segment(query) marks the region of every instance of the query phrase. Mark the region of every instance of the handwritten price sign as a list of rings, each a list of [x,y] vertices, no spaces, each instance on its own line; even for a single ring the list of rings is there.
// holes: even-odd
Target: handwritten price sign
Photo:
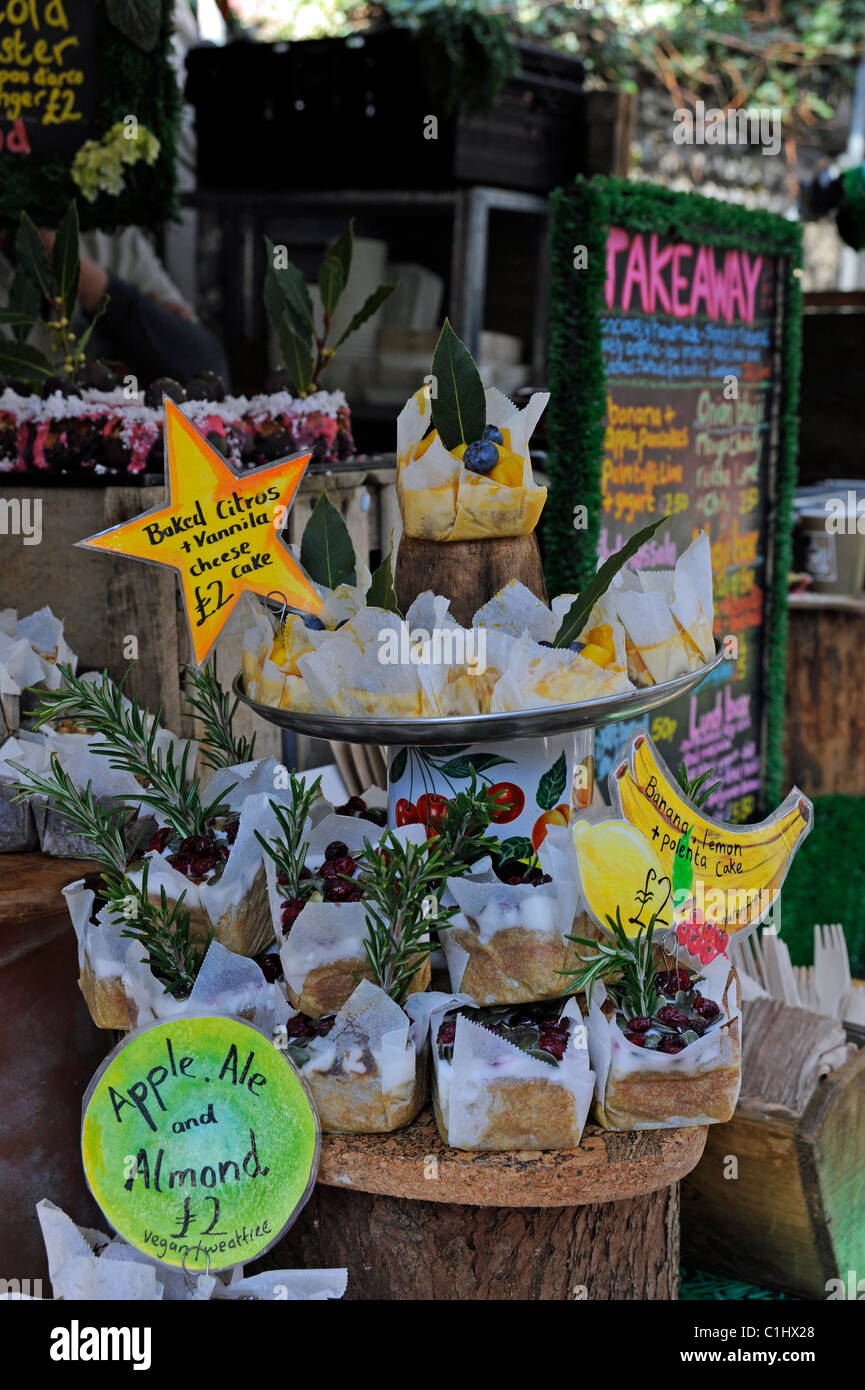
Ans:
[[[110,1055],[88,1088],[82,1132],[82,1157],[88,1185],[108,1221],[129,1244],[165,1263],[192,1271],[216,1270],[251,1261],[268,1249],[290,1226],[310,1194],[318,1167],[320,1132],[310,1097],[290,1062],[259,1031],[237,1019],[194,1017],[154,1026],[132,1036]]]

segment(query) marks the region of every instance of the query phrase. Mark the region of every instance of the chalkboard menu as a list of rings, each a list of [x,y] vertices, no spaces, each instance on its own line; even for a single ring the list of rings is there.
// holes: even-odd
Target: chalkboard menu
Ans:
[[[790,327],[797,322],[796,232],[782,219],[726,207],[697,196],[604,180],[555,197],[554,246],[551,497],[547,508],[560,516],[547,538],[553,590],[577,587],[596,564],[652,520],[666,513],[671,519],[631,562],[634,568],[671,567],[702,528],[710,536],[715,592],[716,632],[730,656],[697,691],[636,722],[598,731],[595,772],[603,779],[631,729],[645,724],[673,769],[684,759],[692,776],[710,769],[722,784],[705,807],[716,818],[741,822],[760,817],[767,803],[778,799],[781,752],[786,573],[789,567],[790,491],[795,453],[795,375],[799,354]],[[561,527],[579,501],[587,504],[590,524],[581,531]],[[582,453],[566,444],[579,435]]]
[[[15,224],[25,209],[38,225],[56,227],[72,198],[77,199],[81,227],[153,226],[169,220],[176,212],[175,153],[180,96],[170,58],[174,0],[0,0],[0,228]],[[143,128],[159,142],[158,156],[152,163],[124,161],[111,141],[119,129],[130,140]],[[71,175],[81,147],[86,147],[78,167],[79,183]],[[81,169],[98,178],[81,180]]]
[[[72,152],[91,135],[98,107],[97,55],[94,40],[94,6],[91,0],[11,0],[0,9],[0,151],[21,156]]]

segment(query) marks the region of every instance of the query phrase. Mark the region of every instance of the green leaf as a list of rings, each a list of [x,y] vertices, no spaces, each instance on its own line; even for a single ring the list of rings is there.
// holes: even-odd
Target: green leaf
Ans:
[[[578,596],[565,616],[553,643],[554,647],[567,647],[572,642],[578,639],[595,604],[607,590],[612,580],[619,571],[670,517],[665,515],[638,532],[600,566],[596,574]]]
[[[450,450],[463,443],[467,444],[482,438],[486,423],[486,403],[483,385],[476,365],[467,348],[454,332],[446,317],[432,360],[432,370],[435,388],[432,398],[432,417],[433,423],[445,448]]]
[[[540,777],[536,797],[537,804],[543,810],[551,810],[561,803],[565,789],[567,776],[567,763],[566,756],[563,751],[554,764]]]
[[[473,772],[482,772],[495,766],[513,763],[514,760],[498,755],[482,753],[472,753],[451,760],[442,765],[439,770],[445,775],[457,779],[469,778]]]
[[[301,564],[309,577],[315,582],[332,589],[343,583],[355,584],[356,580],[356,559],[350,535],[343,519],[328,497],[326,492],[322,492],[310,516],[303,533],[300,556]]]
[[[509,859],[535,859],[535,851],[531,841],[528,837],[512,836],[500,841],[500,861],[505,862]]]
[[[42,296],[38,286],[27,276],[19,270],[14,276],[9,291],[9,310],[19,312],[22,317],[17,326],[13,327],[13,335],[19,341],[25,341],[29,335],[32,325],[38,322],[42,304]]]
[[[0,373],[35,384],[40,384],[46,379],[55,375],[55,369],[50,361],[40,350],[26,343],[2,339],[0,343]]]
[[[349,279],[353,256],[354,242],[353,231],[354,219],[351,219],[346,228],[329,246],[326,253],[327,258],[334,257],[341,263],[343,274],[343,283],[347,284]]]
[[[78,297],[80,270],[79,241],[79,223],[76,203],[74,199],[69,205],[59,225],[55,239],[52,256],[51,267],[66,317],[71,319]]]
[[[283,298],[283,312],[288,314],[292,326],[296,334],[310,346],[314,340],[315,328],[313,308],[304,276],[297,266],[290,262],[285,267],[278,267],[274,264],[275,258],[275,249],[269,238],[265,238],[268,256],[267,278],[272,275]]]
[[[693,866],[686,853],[690,840],[692,827],[689,828],[681,838],[673,863],[672,874],[672,895],[674,904],[682,900],[677,895],[682,893],[690,895],[693,879]]]
[[[78,349],[79,353],[83,353],[98,321],[106,311],[110,298],[108,294],[103,294],[91,316],[90,321],[78,340]]]
[[[393,285],[383,284],[370,294],[361,307],[353,316],[349,324],[335,346],[337,348],[342,345],[350,335],[363,325],[368,319],[372,317],[394,292],[398,287],[399,282]]]
[[[108,19],[123,35],[144,52],[148,53],[153,52],[156,47],[160,32],[162,13],[161,0],[105,0],[105,8]]]
[[[309,346],[296,334],[290,325],[288,315],[284,314],[277,332],[278,343],[284,367],[293,384],[300,395],[306,395],[311,384],[314,367],[312,356]]]
[[[16,238],[15,246],[17,261],[22,273],[36,285],[44,298],[52,300],[55,290],[48,255],[37,228],[26,212],[22,212]]]
[[[407,762],[407,749],[403,747],[398,750],[390,766],[389,773],[389,781],[394,784],[402,777],[405,771]]]
[[[367,606],[382,608],[403,617],[398,604],[393,580],[392,561],[392,547],[386,557],[373,573],[366,597]]]
[[[25,324],[33,324],[37,321],[34,316],[23,313],[15,308],[10,307],[8,308],[0,308],[0,324],[17,326]]]
[[[345,281],[342,263],[339,259],[331,255],[327,255],[321,265],[319,272],[319,288],[323,311],[330,319],[345,287]]]

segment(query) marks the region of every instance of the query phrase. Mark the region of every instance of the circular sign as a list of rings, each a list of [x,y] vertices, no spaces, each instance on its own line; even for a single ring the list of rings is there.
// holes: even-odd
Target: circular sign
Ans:
[[[90,1189],[110,1224],[131,1246],[166,1263],[193,1271],[216,1270],[251,1261],[269,1248],[290,1226],[311,1193],[318,1167],[321,1131],[309,1094],[288,1059],[259,1030],[235,1018],[194,1016],[149,1027],[131,1036],[110,1054],[92,1080],[85,1097],[82,1136],[83,1165]]]

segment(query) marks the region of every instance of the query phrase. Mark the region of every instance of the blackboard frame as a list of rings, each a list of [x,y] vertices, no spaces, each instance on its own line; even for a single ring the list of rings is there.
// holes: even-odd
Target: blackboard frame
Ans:
[[[778,258],[783,262],[781,319],[778,346],[780,363],[774,443],[769,456],[768,536],[765,585],[764,739],[764,799],[771,806],[782,798],[787,626],[787,576],[792,562],[792,503],[796,480],[802,300],[800,280],[801,226],[778,215],[648,184],[603,177],[581,178],[551,194],[549,387],[552,394],[547,416],[549,498],[544,513],[545,569],[550,592],[579,590],[595,572],[602,513],[601,470],[605,424],[605,374],[602,347],[607,232],[614,226],[682,239],[697,237],[701,243],[720,248],[732,247]],[[588,524],[581,531],[573,528],[573,503],[585,504]],[[574,268],[576,247],[586,247],[585,268]]]
[[[16,225],[23,209],[41,226],[57,226],[71,199],[77,200],[81,230],[118,228],[129,225],[156,228],[178,216],[176,161],[181,95],[169,57],[174,15],[174,0],[148,0],[148,5],[159,11],[159,31],[154,46],[146,51],[112,22],[105,0],[91,0],[98,87],[98,110],[94,125],[82,134],[82,140],[98,138],[131,113],[160,140],[160,154],[151,166],[142,161],[126,168],[125,189],[116,196],[101,192],[92,204],[84,198],[70,176],[72,154],[17,155],[0,152],[0,228]]]

